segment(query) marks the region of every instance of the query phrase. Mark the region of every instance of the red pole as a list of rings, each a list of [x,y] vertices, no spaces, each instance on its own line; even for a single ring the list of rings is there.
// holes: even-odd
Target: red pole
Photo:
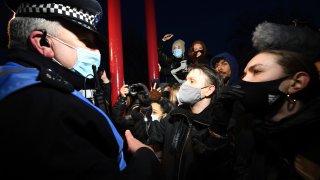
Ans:
[[[156,24],[155,5],[154,0],[145,0],[145,6],[146,26],[147,39],[148,57],[148,64],[149,80],[150,86],[151,84],[151,80],[155,78],[159,78],[158,56],[157,48],[157,37]]]
[[[120,0],[108,0],[108,29],[109,49],[110,65],[111,87],[111,101],[112,107],[114,104],[119,94],[119,90],[122,86],[124,81],[123,64],[122,38],[121,15],[120,4]]]

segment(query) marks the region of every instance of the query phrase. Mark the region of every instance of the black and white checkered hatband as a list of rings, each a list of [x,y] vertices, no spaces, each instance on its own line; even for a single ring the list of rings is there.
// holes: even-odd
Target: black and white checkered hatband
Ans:
[[[96,30],[96,26],[99,21],[101,18],[101,14],[91,14],[87,11],[85,11],[82,9],[72,7],[63,5],[61,4],[50,3],[42,4],[36,4],[22,3],[18,8],[16,12],[16,16],[24,16],[28,15],[35,16],[38,14],[47,15],[60,16],[69,18],[80,25],[93,30]]]

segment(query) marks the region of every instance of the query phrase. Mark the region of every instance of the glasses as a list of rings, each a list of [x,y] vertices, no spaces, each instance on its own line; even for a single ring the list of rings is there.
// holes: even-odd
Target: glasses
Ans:
[[[51,38],[52,38],[61,43],[73,49],[77,49],[76,48],[69,44],[61,40],[60,39],[49,34],[46,35]]]

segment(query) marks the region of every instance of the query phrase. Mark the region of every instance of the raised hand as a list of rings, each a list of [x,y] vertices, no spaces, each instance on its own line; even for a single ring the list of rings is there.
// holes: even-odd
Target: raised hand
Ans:
[[[174,36],[172,33],[167,33],[169,34],[164,35],[162,39],[163,42],[164,40],[164,42],[170,39]]]

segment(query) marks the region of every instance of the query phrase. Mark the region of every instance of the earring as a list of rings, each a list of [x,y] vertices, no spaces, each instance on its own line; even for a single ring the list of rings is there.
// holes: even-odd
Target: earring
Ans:
[[[295,108],[296,103],[296,99],[292,98],[289,93],[288,95],[287,93],[287,99],[288,103],[287,107],[289,110],[293,110],[294,106]]]

